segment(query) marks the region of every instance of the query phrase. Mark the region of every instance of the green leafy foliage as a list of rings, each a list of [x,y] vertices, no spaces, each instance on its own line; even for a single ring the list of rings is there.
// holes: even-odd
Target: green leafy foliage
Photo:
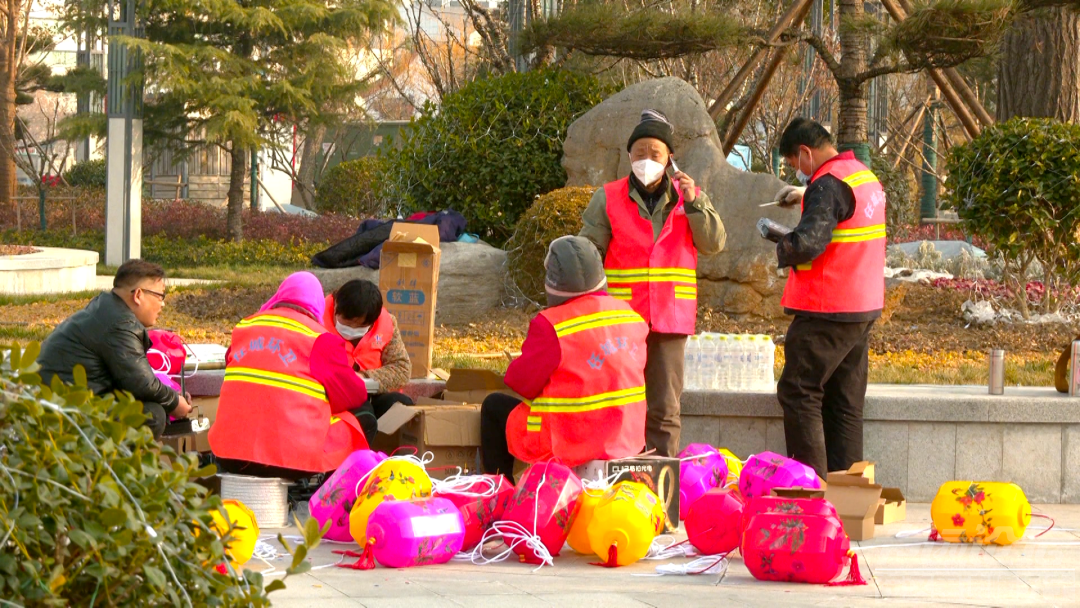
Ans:
[[[444,98],[440,107],[427,106],[424,116],[414,121],[402,134],[402,146],[386,151],[388,196],[412,210],[456,209],[467,218],[470,230],[499,245],[508,238],[517,219],[537,195],[566,185],[566,174],[560,163],[566,130],[576,118],[604,99],[612,91],[594,77],[559,70],[538,70],[477,81]]]
[[[211,527],[210,511],[221,507],[221,501],[191,479],[215,473],[213,466],[199,470],[195,457],[157,446],[144,422],[141,404],[128,395],[97,397],[87,389],[84,369],[76,367],[74,387],[54,381],[51,386],[42,386],[37,371],[38,344],[32,343],[23,350],[16,346],[6,348],[0,365],[0,549],[0,597],[24,605],[83,605],[270,606],[267,592],[284,585],[277,581],[263,589],[263,575],[247,570],[237,577],[218,573],[214,567],[224,561],[224,544]],[[299,573],[311,566],[302,558],[322,537],[313,519],[304,530],[305,542],[291,550],[294,558],[287,574]]]
[[[983,237],[994,251],[1001,254],[1006,262],[1006,275],[1021,282],[1033,261],[1039,261],[1046,272],[1047,283],[1065,282],[1075,285],[1080,277],[1080,148],[1080,125],[1045,119],[1017,118],[988,128],[972,142],[952,148],[947,163],[949,176],[947,197],[957,210],[965,231]],[[1022,312],[1026,312],[1026,305],[1021,304]]]
[[[1017,11],[1015,0],[932,0],[916,5],[908,18],[891,28],[883,42],[905,54],[910,64],[917,67],[945,67],[959,65],[971,59],[985,56],[994,52],[1003,35],[1014,19]]]
[[[316,189],[315,200],[316,210],[321,213],[332,213],[357,217],[376,217],[384,211],[379,194],[379,181],[381,177],[381,163],[378,156],[366,156],[360,158],[344,161],[329,169],[322,177]]]
[[[75,164],[64,174],[64,178],[68,185],[75,187],[90,187],[105,188],[107,179],[106,166],[106,160],[103,158],[83,161]]]
[[[520,295],[538,303],[544,301],[545,260],[547,249],[551,242],[558,237],[577,234],[582,229],[582,215],[596,189],[595,187],[567,187],[547,193],[537,198],[533,205],[522,215],[515,226],[513,234],[506,244],[509,274]]]
[[[675,13],[664,7],[655,6],[627,11],[621,3],[588,3],[573,5],[549,20],[538,20],[524,32],[522,43],[526,51],[548,46],[577,50],[590,55],[645,59],[675,58],[693,54],[699,54],[745,43],[746,29],[728,13],[719,11]]]

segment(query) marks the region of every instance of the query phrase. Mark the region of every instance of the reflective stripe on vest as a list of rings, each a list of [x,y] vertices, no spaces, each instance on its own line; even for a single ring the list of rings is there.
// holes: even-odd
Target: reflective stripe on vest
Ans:
[[[611,407],[617,407],[645,400],[645,385],[641,386],[598,394],[585,397],[573,398],[541,397],[528,402],[533,411],[546,412],[560,412],[567,413],[588,411]]]
[[[886,238],[885,211],[885,195],[878,178],[848,151],[823,164],[814,177],[814,181],[824,175],[831,175],[847,184],[851,188],[855,198],[855,209],[851,217],[837,225],[824,252],[809,263],[798,265],[789,273],[781,304],[785,307],[798,311],[832,313],[853,313],[880,310],[884,303],[884,263]]]
[[[301,323],[291,319],[281,316],[269,314],[265,314],[251,318],[242,320],[235,326],[238,328],[261,327],[272,327],[296,332],[312,338],[317,337],[319,333]]]
[[[608,281],[608,292],[612,297],[629,302],[632,308],[657,332],[689,335],[695,333],[697,288],[696,284],[697,252],[692,239],[681,192],[678,200],[669,213],[659,235],[655,235],[652,220],[642,216],[639,206],[629,195],[629,177],[605,185],[607,213],[611,228],[611,239],[605,255],[605,271]]]
[[[639,322],[643,321],[639,315],[631,310],[609,310],[573,318],[554,325],[557,337],[561,338],[582,331],[615,325]]]
[[[319,383],[298,377],[265,370],[241,367],[227,367],[224,380],[253,383],[296,392],[329,403],[325,392],[325,388]]]
[[[536,462],[555,457],[572,467],[590,460],[619,458],[639,453],[643,445],[646,408],[644,371],[648,326],[628,304],[607,295],[585,295],[539,313],[555,328],[558,339],[559,363],[539,395],[533,400],[526,400],[513,411],[507,425],[507,442],[511,453],[525,462]]]

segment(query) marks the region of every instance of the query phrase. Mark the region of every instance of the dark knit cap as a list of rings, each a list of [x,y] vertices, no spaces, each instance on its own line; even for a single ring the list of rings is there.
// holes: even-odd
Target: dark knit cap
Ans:
[[[664,114],[654,109],[647,109],[642,112],[640,121],[631,134],[627,146],[628,153],[636,140],[643,138],[655,138],[666,144],[670,152],[674,152],[673,145],[674,130],[672,125]]]
[[[601,257],[595,245],[585,237],[575,236],[563,236],[554,240],[549,247],[545,262],[546,275],[545,286],[549,305],[558,305],[574,297],[601,290],[606,287],[606,278]]]

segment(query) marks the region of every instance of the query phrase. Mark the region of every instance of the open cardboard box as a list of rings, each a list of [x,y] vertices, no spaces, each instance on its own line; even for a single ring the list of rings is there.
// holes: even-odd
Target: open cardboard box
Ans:
[[[403,446],[415,447],[419,455],[429,451],[436,457],[427,467],[433,477],[444,478],[457,472],[456,467],[475,473],[480,471],[479,453],[480,443],[480,405],[423,405],[407,406],[399,403],[391,407],[378,421],[379,432],[373,443],[372,448],[388,454]]]
[[[507,387],[502,376],[491,370],[481,369],[455,368],[450,371],[442,397],[445,401],[475,404],[481,404],[488,395],[498,392],[521,398],[516,393]]]
[[[874,483],[874,463],[862,461],[852,465],[848,470],[828,473],[824,498],[834,505],[839,515],[845,531],[851,540],[858,541],[874,538],[874,521],[882,491],[881,486]]]
[[[379,287],[383,295],[385,308],[398,320],[398,327],[412,363],[411,378],[426,378],[431,368],[434,330],[434,321],[441,252],[439,234],[437,226],[394,222],[388,239],[383,245],[380,256],[380,268]]]
[[[906,518],[906,500],[903,494],[899,488],[883,488],[875,516],[875,524],[880,525],[904,521]]]

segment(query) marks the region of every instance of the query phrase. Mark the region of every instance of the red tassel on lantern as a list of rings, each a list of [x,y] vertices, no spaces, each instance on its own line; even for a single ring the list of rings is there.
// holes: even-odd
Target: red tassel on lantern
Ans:
[[[337,567],[359,570],[370,570],[375,568],[373,549],[375,538],[369,538],[362,553],[358,553],[350,550],[336,550],[332,552],[335,554],[358,558],[356,562],[351,564],[341,563],[337,564]]]
[[[591,565],[609,568],[614,568],[619,567],[617,559],[618,555],[617,550],[617,545],[613,544],[609,547],[607,562],[593,562],[589,564]]]
[[[857,554],[849,550],[850,563],[848,575],[845,580],[831,583],[828,586],[856,586],[867,585],[867,581],[863,577],[859,567]]]

